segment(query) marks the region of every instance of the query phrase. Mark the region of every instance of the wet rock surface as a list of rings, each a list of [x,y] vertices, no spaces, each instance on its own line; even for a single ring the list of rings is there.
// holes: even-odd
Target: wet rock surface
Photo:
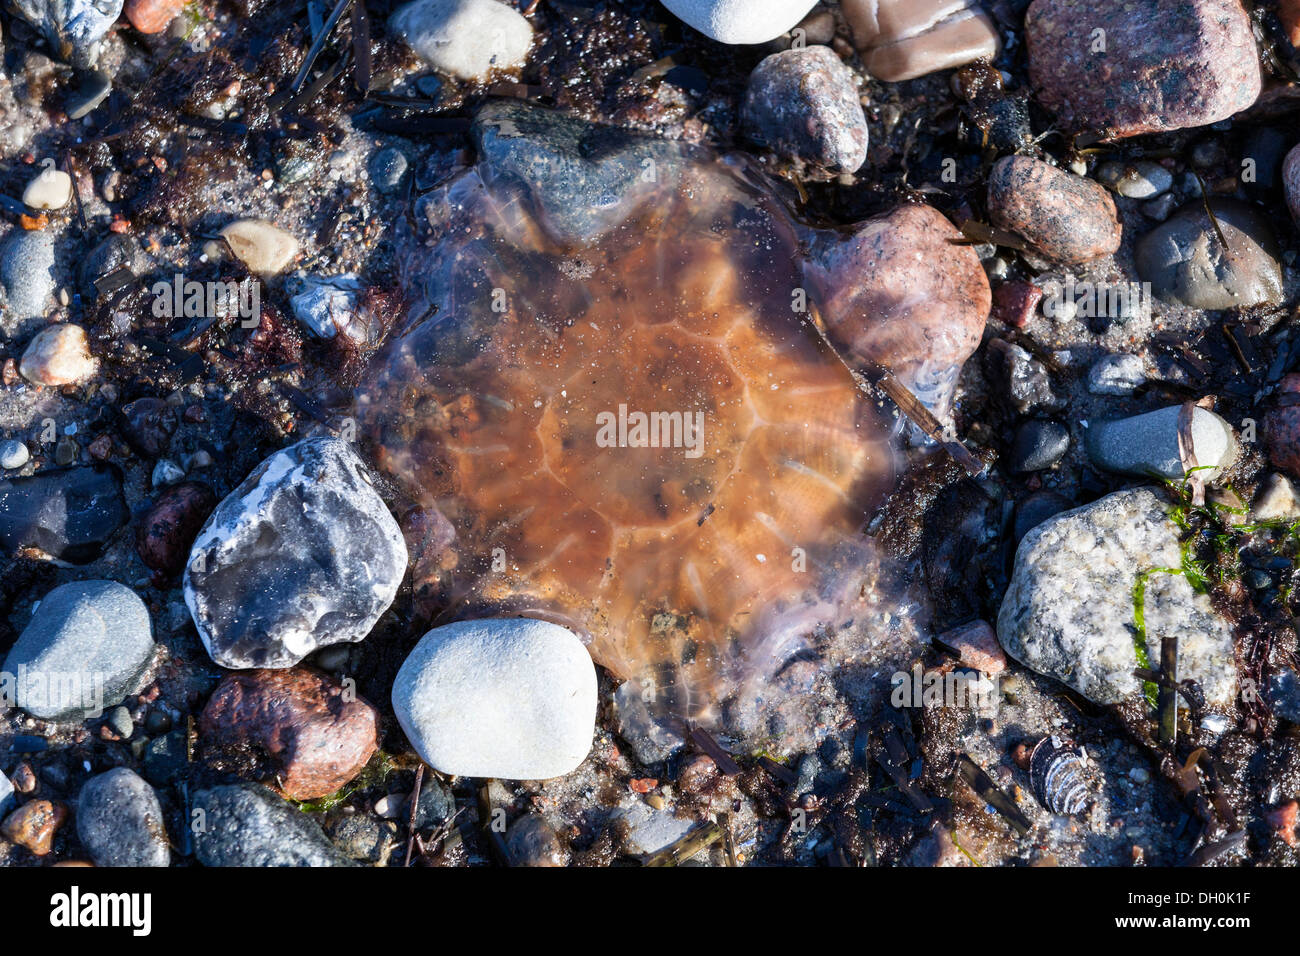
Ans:
[[[833,171],[855,172],[867,157],[868,130],[853,75],[834,52],[823,46],[812,46],[775,53],[763,60],[751,74],[741,110],[742,122],[751,138],[785,156]]]
[[[126,523],[128,516],[123,494],[121,471],[111,465],[93,465],[60,470],[48,470],[37,474],[0,481],[0,541],[8,554],[13,555],[21,550],[34,549],[42,554],[73,563],[88,563],[98,557],[109,540]]]
[[[1151,477],[1175,480],[1194,474],[1209,483],[1217,479],[1236,459],[1240,447],[1230,425],[1212,412],[1198,407],[1187,413],[1179,405],[1124,419],[1093,423],[1088,432],[1087,450],[1095,464],[1104,469],[1140,477]],[[1190,458],[1180,453],[1180,433],[1182,419],[1189,414]]]
[[[185,571],[185,598],[205,646],[215,661],[231,668],[288,667],[322,646],[362,640],[392,600],[406,568],[406,552],[399,528],[372,485],[361,461],[345,443],[334,439],[309,439],[277,453],[257,467],[213,512],[194,543]]]
[[[301,667],[280,671],[261,670],[228,675],[216,686],[198,722],[204,743],[217,750],[256,750],[269,756],[276,785],[289,799],[308,800],[333,794],[354,778],[372,757],[378,746],[379,717],[375,709],[333,680]]]
[[[1000,45],[996,27],[980,4],[971,0],[949,0],[945,2],[912,2],[908,0],[845,0],[842,9],[867,70],[873,75],[892,82],[910,79],[996,55]]]

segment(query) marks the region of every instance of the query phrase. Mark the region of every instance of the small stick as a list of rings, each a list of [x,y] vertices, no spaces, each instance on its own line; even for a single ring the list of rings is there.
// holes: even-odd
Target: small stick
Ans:
[[[425,766],[422,761],[417,770],[408,823],[408,841],[404,866],[409,866],[411,861],[411,855],[416,835],[415,823],[419,802]]]

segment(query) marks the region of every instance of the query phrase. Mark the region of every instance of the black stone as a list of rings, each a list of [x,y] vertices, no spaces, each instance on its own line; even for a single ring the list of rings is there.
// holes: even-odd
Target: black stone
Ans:
[[[1061,459],[1069,449],[1070,441],[1068,430],[1056,421],[1032,420],[1023,424],[1017,432],[1010,455],[1009,466],[1012,472],[1021,473],[1040,471],[1049,468]]]
[[[75,564],[89,563],[101,555],[108,541],[128,521],[129,513],[123,494],[121,470],[110,463],[44,471],[31,476],[0,481],[0,543],[7,555],[13,556],[22,549],[34,548],[53,558]]]

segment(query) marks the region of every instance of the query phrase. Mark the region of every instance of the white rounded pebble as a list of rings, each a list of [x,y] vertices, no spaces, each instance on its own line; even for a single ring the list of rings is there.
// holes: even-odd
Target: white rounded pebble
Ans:
[[[16,439],[7,439],[0,443],[0,469],[11,470],[20,468],[27,463],[30,458],[30,453],[25,443]]]
[[[28,380],[38,385],[55,386],[83,384],[94,376],[98,368],[98,361],[91,355],[85,331],[79,326],[67,322],[46,328],[37,334],[28,346],[20,362],[20,373]]]
[[[393,712],[423,761],[444,774],[503,779],[550,779],[576,770],[590,750],[597,705],[597,683],[594,664],[578,636],[557,624],[531,619],[486,619],[460,622],[433,629],[424,635],[400,668],[392,689]]]
[[[234,255],[242,261],[251,272],[260,275],[274,275],[283,272],[299,254],[300,244],[293,235],[269,222],[259,219],[242,219],[229,224],[218,233],[225,239]]]
[[[64,171],[51,167],[45,169],[26,185],[22,198],[24,204],[33,209],[46,210],[55,210],[63,208],[71,200],[72,186],[71,176]]]
[[[816,4],[816,0],[662,0],[667,9],[690,26],[719,42],[736,45],[765,43],[785,33],[797,25]]]
[[[416,0],[398,9],[391,17],[390,24],[417,55],[435,69],[463,79],[484,79],[494,70],[510,70],[524,65],[533,42],[533,27],[520,13],[497,0]]]

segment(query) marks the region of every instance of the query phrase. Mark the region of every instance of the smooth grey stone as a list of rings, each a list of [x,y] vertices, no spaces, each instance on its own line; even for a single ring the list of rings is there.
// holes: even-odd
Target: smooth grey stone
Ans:
[[[171,860],[163,814],[157,795],[149,785],[129,768],[119,767],[93,777],[83,785],[77,804],[76,820],[78,837],[96,865],[102,867],[167,867]]]
[[[816,0],[666,0],[664,6],[681,20],[712,39],[722,43],[744,45],[764,43],[774,39],[798,25],[815,5]]]
[[[197,792],[193,796],[192,809],[200,812],[193,825],[195,856],[203,865],[211,867],[257,867],[352,866],[352,862],[333,845],[313,820],[266,788],[255,783],[218,786]]]
[[[1189,204],[1137,242],[1134,262],[1143,281],[1150,282],[1155,295],[1163,301],[1196,309],[1217,310],[1280,302],[1283,294],[1280,250],[1267,215],[1257,208],[1230,199],[1213,199],[1209,201],[1230,249],[1225,250],[1201,202]]]
[[[1169,504],[1155,489],[1141,488],[1113,493],[1091,504],[1054,516],[1027,533],[1019,545],[1011,581],[1000,609],[997,626],[999,642],[1010,655],[1034,671],[1055,678],[1098,704],[1113,704],[1142,698],[1142,684],[1132,673],[1139,664],[1134,641],[1134,590],[1139,574],[1159,568],[1181,568],[1182,557],[1179,529],[1169,516]],[[1212,707],[1230,708],[1238,687],[1231,625],[1216,612],[1207,595],[1196,593],[1183,574],[1158,572],[1146,576],[1144,614],[1150,660],[1159,661],[1158,636],[1178,634],[1179,678],[1197,680]]]
[[[1068,451],[1070,443],[1069,431],[1061,424],[1053,421],[1032,420],[1024,423],[1018,430],[1011,451],[1009,466],[1014,473],[1025,473],[1045,470],[1058,462]]]
[[[1178,426],[1182,406],[1172,406],[1129,418],[1092,423],[1087,430],[1086,448],[1093,463],[1104,470],[1141,477],[1151,477],[1174,480],[1186,477],[1178,446]],[[1239,447],[1230,424],[1210,410],[1195,407],[1192,420],[1192,444],[1198,470],[1194,473],[1207,483],[1213,482],[1236,461]]]
[[[74,564],[85,564],[98,558],[109,540],[130,518],[124,498],[121,471],[110,463],[44,471],[33,475],[0,480],[0,546],[9,557],[21,549],[32,549],[51,558]]]
[[[142,600],[129,588],[111,581],[84,581],[61,585],[44,595],[36,611],[5,659],[4,670],[16,677],[19,706],[33,716],[49,720],[83,719],[103,713],[104,708],[118,704],[133,690],[152,659],[155,647],[149,613]]]
[[[1150,161],[1140,160],[1130,163],[1105,163],[1097,170],[1097,178],[1119,195],[1133,199],[1150,199],[1168,191],[1173,186],[1174,178],[1172,172],[1160,164]]]
[[[123,739],[127,739],[131,737],[134,731],[134,724],[129,711],[126,707],[118,705],[110,713],[107,720],[108,726]]]
[[[540,211],[543,224],[559,242],[586,244],[601,238],[632,216],[644,203],[674,187],[689,146],[590,123],[515,101],[492,101],[479,110],[472,127],[480,158],[480,168],[490,187],[509,186],[521,191]]]
[[[0,309],[0,326],[10,339],[23,337],[41,327],[44,314],[50,305],[55,288],[54,266],[55,262],[54,239],[50,230],[27,230],[19,228],[12,231],[0,248],[0,283],[4,288],[8,309]]]
[[[215,662],[228,668],[289,667],[323,646],[363,640],[393,600],[407,568],[407,553],[400,529],[373,485],[364,464],[348,444],[333,437],[305,439],[268,457],[213,512],[195,540],[184,575],[184,594],[202,641]]]

